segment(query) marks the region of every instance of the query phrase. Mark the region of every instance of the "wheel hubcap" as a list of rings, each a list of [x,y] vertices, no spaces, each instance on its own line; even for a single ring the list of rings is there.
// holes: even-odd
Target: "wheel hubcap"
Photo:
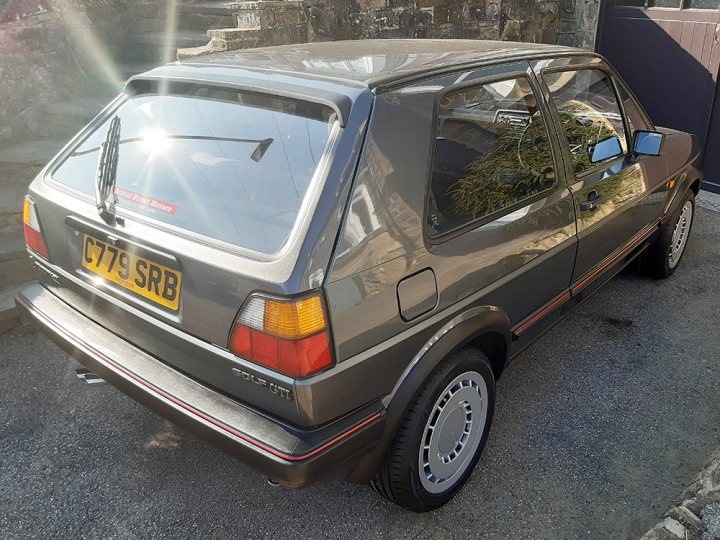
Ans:
[[[693,214],[693,206],[691,201],[686,201],[682,208],[677,222],[674,229],[669,252],[669,264],[670,268],[674,268],[678,263],[686,245]]]
[[[469,466],[481,440],[487,418],[487,407],[488,393],[485,381],[478,372],[466,372],[454,379],[443,391],[436,402],[425,426],[419,454],[419,467],[420,477],[423,487],[431,493],[440,493],[452,487],[462,476]]]

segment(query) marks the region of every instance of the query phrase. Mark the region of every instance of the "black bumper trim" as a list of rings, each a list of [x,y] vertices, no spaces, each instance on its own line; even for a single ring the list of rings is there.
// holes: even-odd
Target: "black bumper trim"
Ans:
[[[376,408],[368,413],[363,419],[336,431],[323,442],[310,448],[300,443],[293,445],[293,449],[305,446],[306,450],[300,453],[281,450],[215,417],[176,395],[165,390],[96,348],[89,340],[84,340],[69,330],[39,307],[23,293],[30,291],[29,297],[34,293],[52,296],[53,301],[63,305],[65,309],[73,309],[39,285],[32,285],[16,295],[16,302],[21,311],[40,324],[41,328],[62,347],[109,382],[138,401],[173,421],[186,427],[262,472],[285,484],[298,487],[315,481],[352,457],[358,457],[362,450],[369,450],[378,438],[384,419],[383,411]],[[242,407],[245,414],[256,414],[265,424],[266,432],[268,419],[258,413],[248,413],[248,408]],[[219,399],[227,399],[194,382],[206,392]],[[151,358],[147,353],[137,350],[138,354]],[[130,343],[124,342],[126,346],[132,347]],[[121,339],[111,334],[114,339]]]

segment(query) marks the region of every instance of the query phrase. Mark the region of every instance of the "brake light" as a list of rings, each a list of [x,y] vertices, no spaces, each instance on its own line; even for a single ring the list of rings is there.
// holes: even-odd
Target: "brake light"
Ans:
[[[27,195],[24,200],[23,217],[25,243],[28,249],[46,259],[48,259],[48,253],[40,226],[37,214],[36,206],[33,200]]]
[[[305,377],[332,365],[328,326],[326,321],[321,298],[318,294],[298,300],[281,300],[253,296],[239,315],[231,333],[229,341],[229,350],[237,355],[284,374],[297,378]]]

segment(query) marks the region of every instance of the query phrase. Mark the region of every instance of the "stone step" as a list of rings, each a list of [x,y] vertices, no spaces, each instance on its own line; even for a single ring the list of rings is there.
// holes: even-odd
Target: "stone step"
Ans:
[[[258,39],[260,36],[261,28],[259,27],[239,28],[211,29],[207,32],[210,39],[214,41],[241,41]]]
[[[227,48],[214,44],[211,42],[203,46],[188,48],[181,48],[177,50],[177,60],[189,60],[212,53],[224,52]]]
[[[165,32],[148,32],[135,34],[129,38],[125,51],[125,61],[129,63],[164,63],[175,61],[178,48],[197,47],[207,44],[209,39],[205,30],[182,30],[167,36]]]
[[[235,27],[237,24],[237,17],[231,12],[220,14],[188,13],[179,13],[178,28],[185,30],[191,30],[204,31],[213,28],[218,28]]]
[[[176,48],[181,47],[192,47],[202,45],[208,41],[207,33],[203,30],[180,30],[170,34],[163,31],[159,32],[147,32],[134,34],[129,39],[129,43],[161,48],[171,46]]]
[[[233,3],[220,1],[214,2],[201,1],[199,2],[185,3],[177,6],[178,13],[190,13],[212,15],[232,15],[234,11]]]
[[[182,4],[178,6],[178,28],[185,30],[199,30],[203,31],[213,28],[218,28],[235,27],[237,23],[236,10],[230,7],[232,5],[226,2],[198,2],[192,3]]]
[[[261,37],[261,30],[258,26],[248,28],[234,28],[210,29],[207,31],[210,41],[206,45],[192,48],[182,48],[178,49],[177,54],[178,59],[182,60],[189,59],[217,52],[250,48],[256,47],[260,41]]]

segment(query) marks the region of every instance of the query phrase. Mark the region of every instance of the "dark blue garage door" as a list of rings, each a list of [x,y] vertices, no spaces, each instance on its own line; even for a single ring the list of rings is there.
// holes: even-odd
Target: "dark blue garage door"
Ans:
[[[608,58],[628,82],[644,104],[656,124],[691,132],[699,136],[704,150],[703,167],[706,179],[704,188],[720,192],[720,97],[717,84],[720,65],[720,0],[604,0],[601,9],[596,49]]]

